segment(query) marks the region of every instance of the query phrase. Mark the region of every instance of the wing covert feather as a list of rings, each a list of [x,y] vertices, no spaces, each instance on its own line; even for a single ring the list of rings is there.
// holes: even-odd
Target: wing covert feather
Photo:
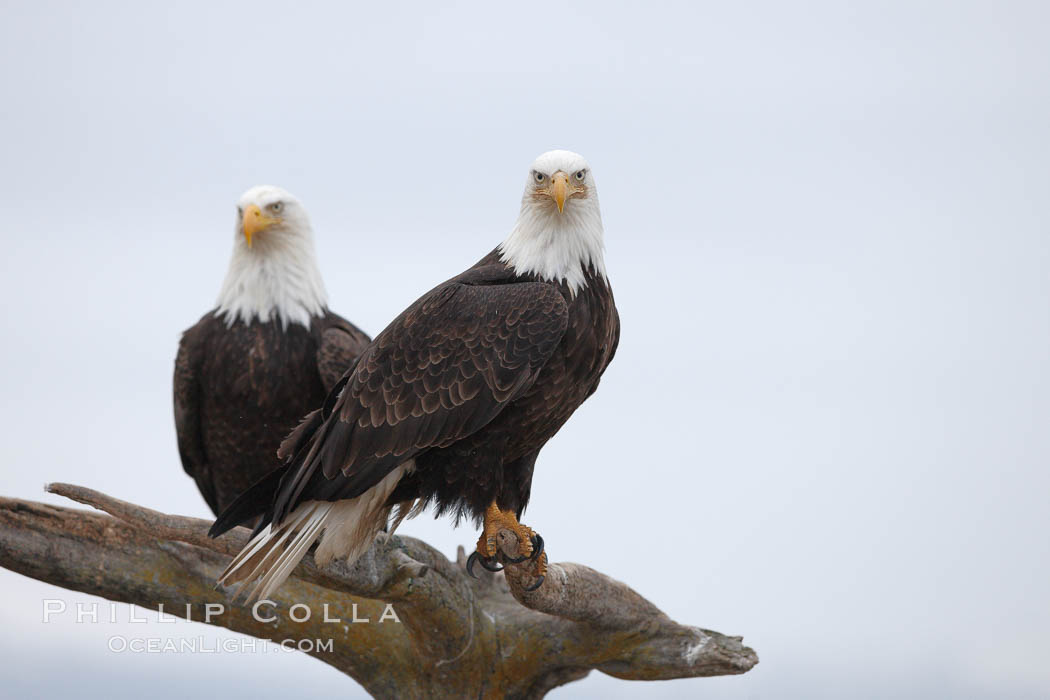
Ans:
[[[542,282],[487,286],[449,285],[397,320],[376,341],[362,357],[337,407],[340,422],[354,429],[345,461],[336,453],[325,459],[325,475],[330,478],[340,471],[352,476],[360,457],[394,455],[402,457],[425,448],[449,445],[487,424],[507,402],[531,384],[565,331],[568,309],[561,294]]]
[[[283,485],[275,507],[278,522],[301,498],[309,498],[313,489],[306,488],[311,481],[331,496],[336,484],[317,484],[318,468],[327,480],[339,480],[338,497],[351,498],[367,490],[396,466],[427,448],[448,446],[485,426],[512,400],[529,388],[561,339],[567,327],[568,307],[559,290],[542,282],[474,285],[451,282],[434,290],[410,307],[379,335],[359,359],[325,423],[310,442],[291,479]]]
[[[180,340],[173,377],[173,402],[178,448],[185,472],[196,480],[203,496],[213,511],[218,507],[218,501],[209,472],[209,467],[202,440],[200,420],[201,390],[199,376],[202,359],[201,322],[186,331]]]
[[[321,331],[316,359],[319,373],[326,391],[330,391],[351,367],[361,353],[368,347],[370,340],[366,334],[349,322],[335,314],[329,312],[326,319],[327,326]]]

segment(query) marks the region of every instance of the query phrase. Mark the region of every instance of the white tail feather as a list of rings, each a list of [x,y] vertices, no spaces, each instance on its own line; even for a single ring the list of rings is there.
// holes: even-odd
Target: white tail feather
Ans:
[[[326,565],[336,558],[344,558],[351,564],[369,549],[377,533],[386,525],[390,510],[385,502],[402,477],[415,468],[411,460],[396,468],[376,485],[358,497],[334,502],[306,501],[293,510],[276,528],[271,524],[254,537],[231,562],[219,579],[219,584],[230,585],[242,582],[250,586],[248,602],[270,597],[291,574],[312,545],[321,538],[314,558],[319,565]]]

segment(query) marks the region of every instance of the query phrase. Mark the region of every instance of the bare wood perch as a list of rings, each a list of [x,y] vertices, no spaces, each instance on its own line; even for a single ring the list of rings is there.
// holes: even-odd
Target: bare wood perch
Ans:
[[[0,497],[0,566],[55,585],[153,609],[163,604],[166,612],[185,614],[187,604],[199,612],[207,602],[224,604],[227,611],[209,622],[262,639],[333,639],[332,650],[317,650],[311,654],[355,679],[372,695],[385,698],[492,697],[539,698],[555,687],[585,677],[593,668],[621,679],[655,680],[745,673],[757,663],[757,655],[738,638],[678,624],[629,587],[587,567],[571,563],[551,564],[546,582],[534,592],[523,590],[533,581],[528,562],[507,565],[504,574],[483,573],[479,581],[466,576],[462,547],[455,564],[421,540],[396,536],[380,541],[351,567],[338,562],[321,569],[308,556],[281,590],[274,610],[285,611],[298,602],[317,612],[327,603],[332,617],[353,620],[356,603],[357,617],[378,620],[389,602],[401,623],[333,625],[317,613],[301,624],[283,613],[269,623],[257,620],[249,607],[231,603],[231,592],[215,588],[214,580],[248,538],[244,527],[216,540],[206,537],[210,521],[163,514],[80,486],[53,484],[47,490],[105,511],[107,515]],[[501,550],[513,557],[517,550],[516,536],[505,529],[498,538]]]

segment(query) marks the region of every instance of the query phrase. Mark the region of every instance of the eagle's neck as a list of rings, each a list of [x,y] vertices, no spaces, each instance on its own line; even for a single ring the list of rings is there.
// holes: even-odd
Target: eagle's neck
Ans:
[[[521,212],[514,228],[498,249],[501,261],[509,265],[519,274],[533,274],[544,280],[565,282],[573,296],[587,285],[586,270],[592,266],[598,278],[606,279],[603,242],[603,227],[596,192],[592,191],[588,197],[567,202],[563,213],[558,213],[550,201],[538,201],[527,195],[523,199]]]
[[[219,296],[217,314],[224,317],[228,326],[239,320],[247,324],[255,320],[263,322],[279,319],[285,329],[291,323],[298,323],[309,328],[311,318],[321,316],[327,306],[327,296],[314,251],[312,237],[309,232],[292,233],[271,230],[264,236],[259,236],[250,249],[241,236],[236,239],[230,265]]]

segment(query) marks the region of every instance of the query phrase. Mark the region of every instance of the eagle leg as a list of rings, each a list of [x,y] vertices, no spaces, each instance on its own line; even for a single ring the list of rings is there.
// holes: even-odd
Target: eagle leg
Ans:
[[[532,556],[534,549],[533,540],[536,534],[532,529],[519,523],[514,512],[510,510],[501,511],[494,501],[486,510],[484,516],[483,529],[478,541],[476,550],[481,558],[492,559],[497,554],[497,537],[500,531],[505,529],[515,534],[518,540],[518,553],[520,558],[507,560],[513,563],[522,561]]]
[[[504,555],[505,562],[513,564],[531,560],[537,562],[536,575],[538,580],[526,590],[534,590],[543,584],[547,571],[547,557],[544,551],[544,539],[528,527],[519,523],[515,514],[512,510],[501,511],[494,501],[485,511],[483,529],[478,541],[476,550],[467,561],[468,572],[472,575],[471,570],[473,563],[479,563],[485,568],[491,571],[499,570],[492,567],[497,559],[497,537],[500,531],[508,530],[514,533],[518,541],[518,557],[511,558]]]

